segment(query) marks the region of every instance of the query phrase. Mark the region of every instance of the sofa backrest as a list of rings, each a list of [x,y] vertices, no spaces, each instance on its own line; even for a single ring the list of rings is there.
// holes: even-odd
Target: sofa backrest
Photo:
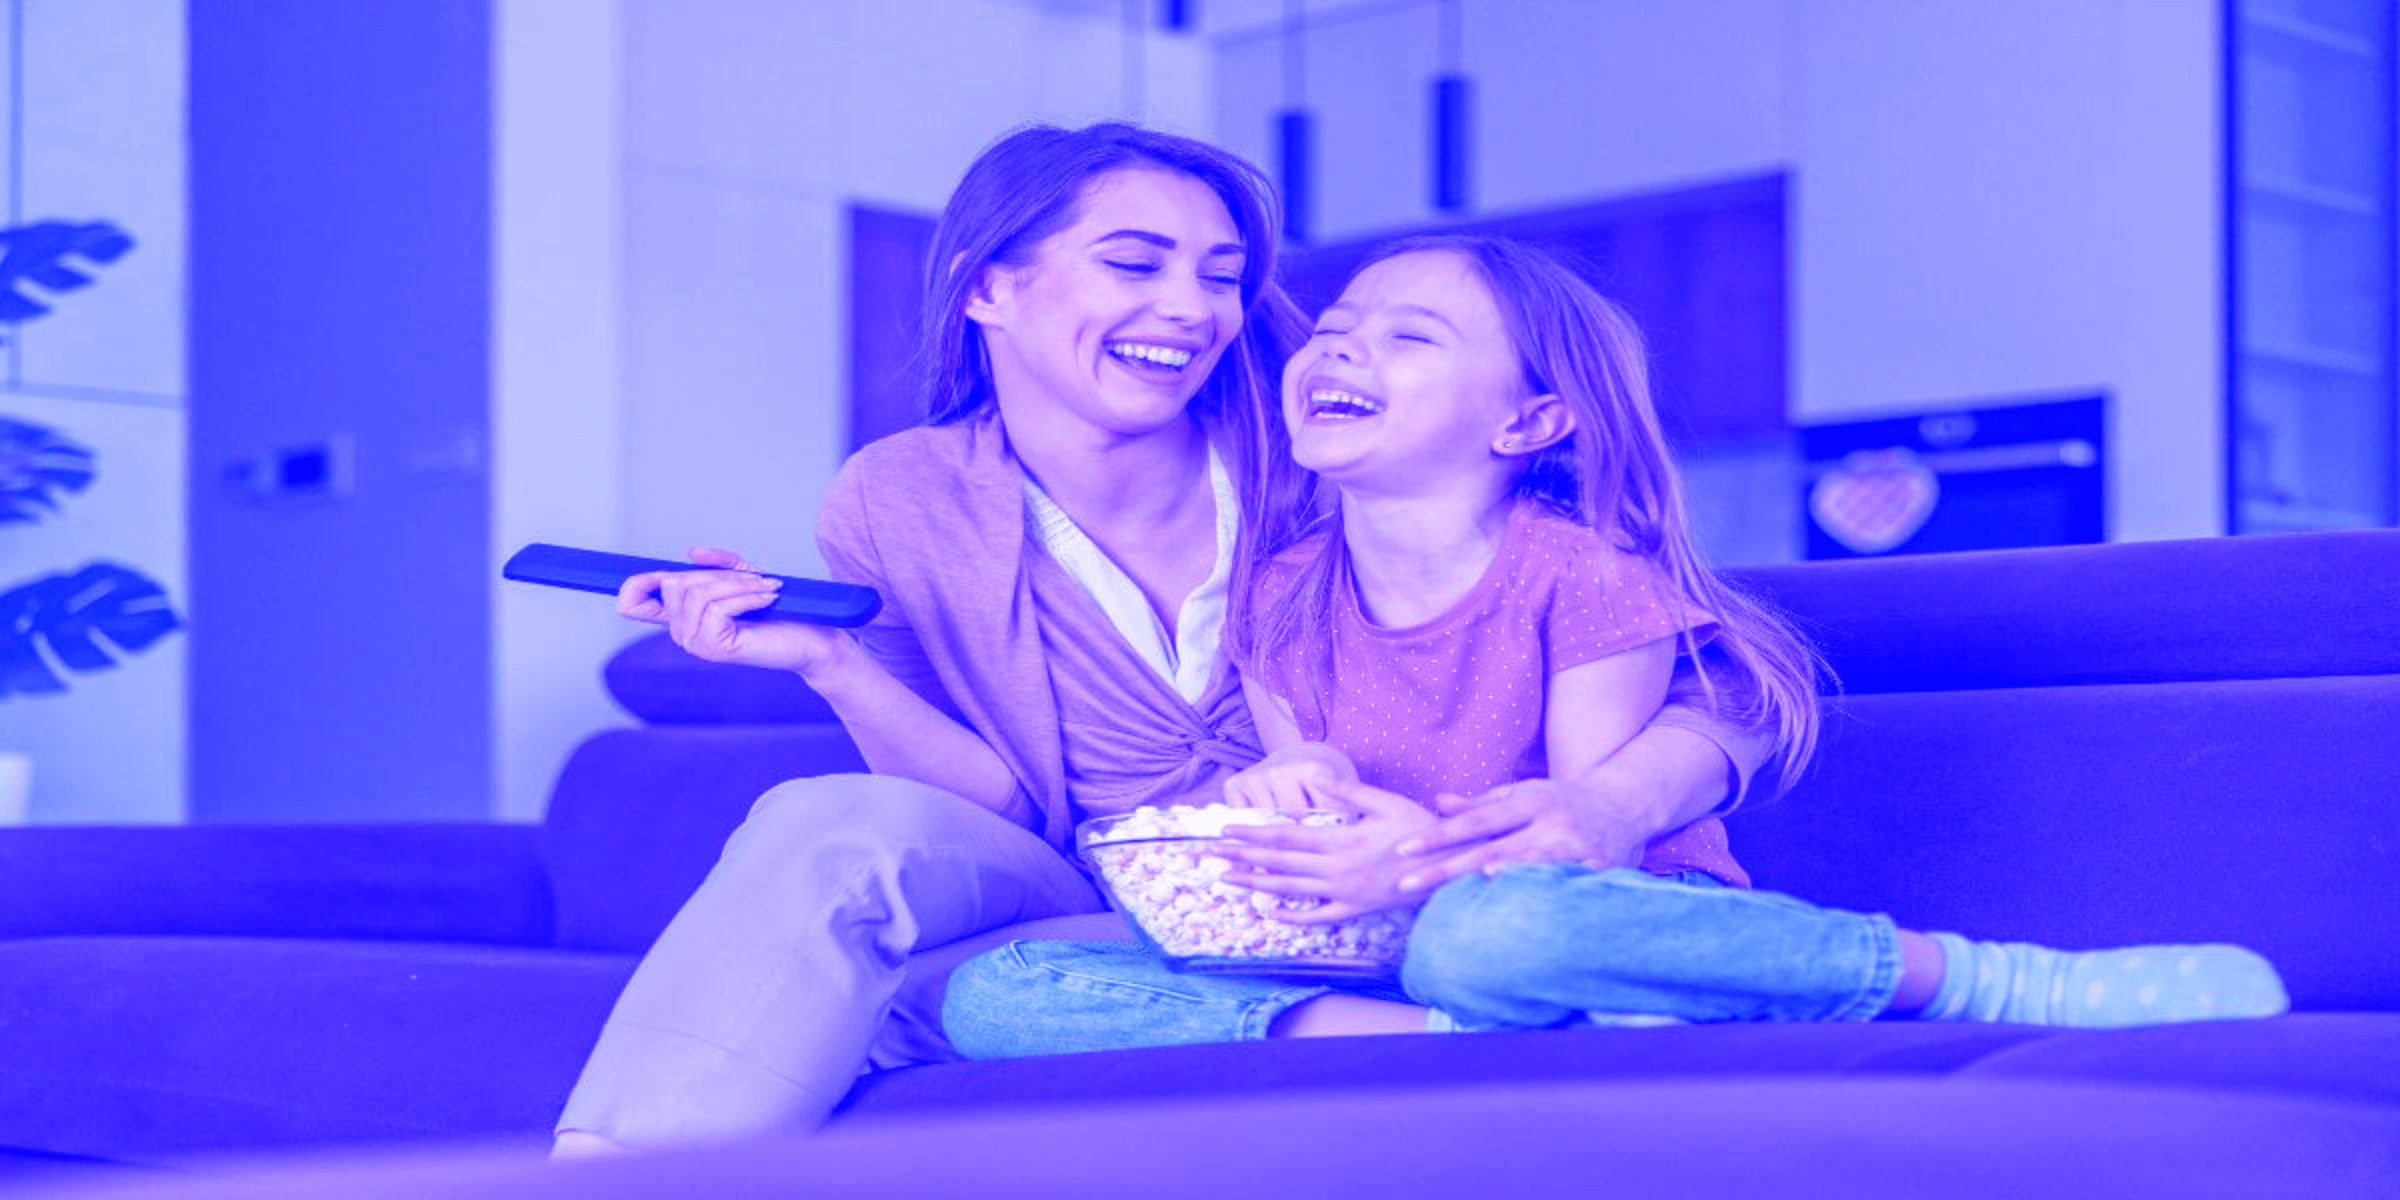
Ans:
[[[1728,571],[1728,577],[1792,615],[1831,661],[1847,694],[2191,680],[2253,679],[2400,674],[2400,532],[2369,531],[2183,540],[1843,560]]]
[[[1750,804],[1730,821],[1735,851],[1763,887],[1853,909],[1887,911],[1910,926],[2082,947],[2160,940],[2233,940],[2270,954],[2306,1007],[2400,1009],[2400,636],[2400,531],[2070,547],[1792,565],[1733,573],[1815,636],[1842,680],[1817,766],[1783,798]],[[562,946],[632,952],[646,947],[702,877],[752,801],[784,778],[864,768],[825,704],[792,675],[698,663],[657,635],[629,645],[607,668],[612,693],[648,725],[591,738],[562,772],[543,836]]]
[[[715,862],[722,845],[756,798],[785,779],[865,769],[862,758],[826,703],[794,675],[701,662],[657,634],[631,643],[611,659],[604,676],[612,695],[645,726],[602,733],[580,744],[560,774],[542,830],[542,851],[555,899],[558,945],[576,949],[638,953],[647,948]]]
[[[1730,822],[1735,851],[1762,886],[1845,907],[1890,912],[1905,925],[2082,947],[2149,941],[2234,940],[2277,961],[2300,1006],[2400,1009],[2400,1002],[2400,663],[2400,532],[2377,531],[1971,553],[1756,569],[1735,576],[1815,634],[1842,680],[1818,765],[1784,798],[1743,809]]]

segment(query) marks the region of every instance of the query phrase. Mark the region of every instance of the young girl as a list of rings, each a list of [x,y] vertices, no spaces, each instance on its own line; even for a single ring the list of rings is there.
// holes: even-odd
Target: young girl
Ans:
[[[1354,814],[1343,827],[1236,827],[1229,881],[1325,903],[1300,920],[1327,921],[1421,900],[1399,984],[1339,990],[1244,977],[1174,975],[1141,949],[1120,943],[1012,942],[964,966],[949,983],[945,1029],[962,1054],[991,1057],[1244,1037],[1691,1020],[1853,1020],[1894,1016],[2096,1027],[2277,1014],[2287,1006],[2279,978],[2259,956],[2233,946],[2157,946],[2081,953],[1897,929],[1888,917],[1831,910],[1750,889],[1712,813],[1640,843],[1591,833],[1626,823],[1598,782],[1613,755],[1661,708],[1676,659],[1705,647],[1716,669],[1700,676],[1724,714],[1781,714],[1781,775],[1794,778],[1814,748],[1815,658],[1771,616],[1715,580],[1699,561],[1649,398],[1639,338],[1622,313],[1547,256],[1503,241],[1449,237],[1404,241],[1370,258],[1285,370],[1282,401],[1294,459],[1339,488],[1334,516],[1272,559],[1233,630],[1247,697],[1268,756],[1225,784],[1228,802],[1299,808],[1330,801]]]

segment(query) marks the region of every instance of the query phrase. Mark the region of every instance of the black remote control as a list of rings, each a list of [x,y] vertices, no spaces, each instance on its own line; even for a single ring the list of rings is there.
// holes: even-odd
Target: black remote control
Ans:
[[[518,550],[504,565],[503,576],[507,579],[614,596],[633,575],[657,571],[712,570],[696,564],[535,543]],[[770,575],[784,585],[771,606],[743,615],[747,618],[780,619],[840,627],[865,625],[881,608],[881,598],[873,588],[830,581]]]

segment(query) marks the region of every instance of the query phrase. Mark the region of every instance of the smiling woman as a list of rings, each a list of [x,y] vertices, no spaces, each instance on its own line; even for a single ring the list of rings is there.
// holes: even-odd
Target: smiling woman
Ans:
[[[559,1124],[562,1154],[818,1123],[866,1063],[888,1066],[949,1055],[934,1026],[943,966],[907,955],[1038,918],[1102,913],[1102,900],[1059,852],[1077,816],[1212,790],[1258,753],[1238,687],[1218,662],[1225,597],[1254,537],[1286,532],[1315,507],[1274,411],[1274,376],[1302,327],[1272,279],[1277,234],[1270,188],[1255,167],[1203,143],[1110,123],[1079,130],[1033,127],[998,141],[966,172],[945,211],[929,254],[920,393],[930,424],[867,447],[846,466],[821,510],[820,541],[835,576],[882,590],[884,614],[857,637],[733,619],[771,601],[773,588],[730,551],[694,555],[713,570],[646,576],[628,583],[619,611],[666,627],[697,656],[798,671],[833,704],[877,774],[793,781],[763,798],[706,883],[660,939],[621,999]]]

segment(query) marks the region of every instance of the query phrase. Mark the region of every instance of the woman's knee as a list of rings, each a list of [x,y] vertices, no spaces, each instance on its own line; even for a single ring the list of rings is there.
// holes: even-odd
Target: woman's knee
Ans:
[[[752,806],[744,823],[799,823],[811,828],[873,828],[905,833],[944,824],[961,809],[976,809],[972,802],[932,786],[900,777],[865,773],[847,773],[793,778],[766,791]]]
[[[824,867],[840,866],[825,859],[885,855],[934,844],[952,835],[962,825],[990,815],[962,798],[915,781],[873,774],[843,774],[799,778],[787,781],[762,794],[727,842],[726,858],[755,857],[787,864],[804,861]]]

